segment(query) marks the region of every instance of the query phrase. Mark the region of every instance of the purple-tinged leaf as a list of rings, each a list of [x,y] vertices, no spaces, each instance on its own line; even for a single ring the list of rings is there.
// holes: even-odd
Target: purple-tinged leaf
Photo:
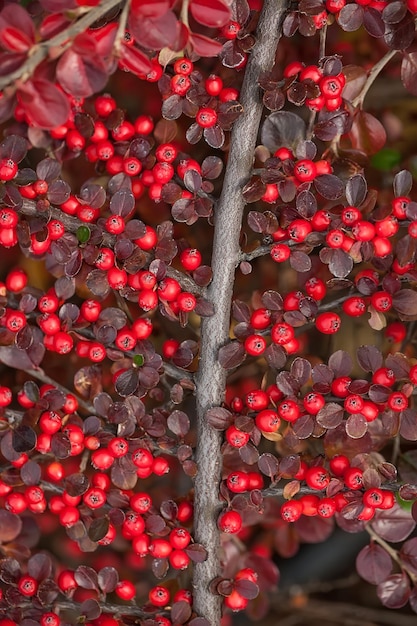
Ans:
[[[348,4],[343,7],[338,14],[337,21],[343,30],[347,32],[352,32],[358,30],[362,24],[363,20],[363,10],[361,6],[354,3],[352,4]]]
[[[413,17],[410,13],[407,12],[403,19],[398,24],[390,25],[387,24],[384,36],[384,39],[389,48],[396,50],[405,50],[413,43],[415,32],[415,27]]]
[[[370,35],[374,37],[379,38],[383,36],[385,31],[385,25],[383,20],[381,16],[381,12],[376,9],[372,7],[366,7],[366,9],[364,12],[363,22],[366,30]]]
[[[397,312],[401,315],[407,316],[407,319],[410,318],[417,319],[417,292],[413,290],[409,289],[402,289],[393,295],[393,306]]]
[[[417,523],[413,519],[410,511],[406,511],[397,504],[394,504],[394,507],[388,510],[378,510],[376,513],[374,518],[371,523],[373,530],[380,536],[387,541],[397,543],[406,539],[413,531]]]
[[[403,196],[408,196],[411,190],[413,183],[412,174],[407,170],[402,170],[395,175],[393,186],[394,194],[396,197]],[[417,52],[416,54],[416,64],[417,62]],[[417,66],[416,71],[417,73]]]
[[[96,571],[90,567],[83,565],[79,565],[76,569],[74,573],[74,577],[77,583],[81,588],[85,589],[89,589],[93,590],[98,591],[98,577]]]
[[[393,564],[391,558],[388,554],[379,544],[372,542],[361,550],[357,556],[356,561],[356,568],[360,576],[369,583],[376,585],[383,582],[391,573]]]
[[[167,425],[170,430],[176,435],[182,439],[188,432],[190,428],[190,421],[187,415],[183,411],[175,410],[168,416],[167,421]]]
[[[183,601],[177,601],[172,604],[171,611],[171,619],[174,623],[179,625],[184,624],[188,621],[192,614],[192,610],[189,602]]]
[[[22,521],[20,517],[14,513],[11,512],[4,509],[0,509],[0,543],[7,543],[13,541],[20,534],[22,527]],[[0,570],[0,577],[3,581],[2,575]]]
[[[213,407],[206,412],[206,417],[207,421],[211,426],[217,430],[224,430],[228,428],[233,422],[233,417],[230,411],[222,407]]]
[[[346,432],[349,437],[353,439],[359,439],[363,437],[366,433],[368,428],[368,423],[365,418],[362,414],[352,414],[347,418],[345,425]]]
[[[227,344],[219,349],[219,356],[218,356],[220,365],[225,369],[232,369],[238,366],[245,360],[246,356],[244,345],[236,341]]]
[[[188,545],[184,550],[189,557],[193,562],[200,563],[207,559],[207,552],[205,548],[200,544],[194,543]]]
[[[328,200],[335,200],[339,198],[343,195],[344,190],[344,186],[342,181],[336,176],[332,174],[322,174],[324,175],[317,176],[314,180],[314,185],[318,193]]]
[[[383,605],[391,609],[397,609],[406,605],[410,595],[410,587],[409,580],[406,573],[398,573],[390,576],[384,581],[379,584],[377,588],[377,595]]]
[[[413,408],[409,408],[401,411],[400,417],[401,415],[400,433],[402,437],[407,440],[412,441],[417,441],[417,411]]]
[[[301,387],[308,382],[311,376],[311,372],[312,370],[310,362],[306,359],[300,357],[296,357],[291,365],[290,373],[298,382]]]
[[[344,412],[343,407],[333,402],[329,402],[317,413],[316,420],[318,424],[324,428],[328,429],[332,429],[337,427],[343,420]]]
[[[273,454],[269,453],[264,453],[259,457],[258,462],[258,467],[261,473],[267,476],[272,480],[278,475],[279,471],[279,463],[277,458]]]
[[[300,273],[306,272],[310,270],[312,266],[311,257],[304,252],[296,250],[292,250],[289,261],[291,268]]]
[[[361,175],[358,174],[351,177],[347,182],[345,191],[347,200],[349,204],[353,206],[357,206],[361,205],[364,201],[366,197],[367,191],[367,184],[365,178]]]
[[[374,372],[383,366],[383,359],[382,355],[380,351],[376,346],[370,345],[358,347],[357,354],[357,359],[360,366],[364,371],[370,372]]]
[[[285,146],[295,149],[298,143],[305,139],[306,129],[304,120],[296,114],[288,111],[278,111],[268,115],[262,126],[261,133],[261,143],[265,146],[273,153],[280,147]]]
[[[12,432],[12,444],[15,451],[19,453],[28,452],[34,449],[36,443],[37,437],[35,432],[29,425],[25,424],[19,424]]]

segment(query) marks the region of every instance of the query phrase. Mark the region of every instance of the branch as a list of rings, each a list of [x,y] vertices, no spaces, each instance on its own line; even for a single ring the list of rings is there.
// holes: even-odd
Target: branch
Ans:
[[[9,74],[0,78],[0,91],[8,86],[13,84],[20,79],[24,81],[28,79],[33,73],[38,65],[49,56],[51,50],[61,48],[61,55],[65,50],[64,44],[78,35],[83,32],[95,22],[102,17],[109,11],[120,4],[121,0],[104,0],[98,6],[91,9],[78,20],[53,38],[35,45],[29,52],[27,60],[17,69]]]
[[[219,533],[216,521],[219,504],[218,493],[222,467],[221,444],[221,433],[209,426],[205,418],[208,408],[221,405],[224,400],[226,383],[226,372],[218,362],[218,350],[229,340],[230,317],[235,271],[240,255],[239,239],[245,202],[242,192],[244,184],[250,179],[258,133],[263,107],[259,92],[258,81],[261,72],[269,71],[274,63],[276,50],[280,37],[282,20],[287,9],[287,0],[265,0],[259,21],[256,37],[257,41],[249,58],[241,91],[243,113],[234,125],[231,136],[230,151],[226,168],[221,196],[215,212],[215,223],[212,259],[213,279],[207,293],[215,308],[214,316],[202,320],[200,365],[196,379],[197,385],[197,398],[198,440],[196,457],[198,468],[195,484],[195,541],[208,547],[208,557],[205,562],[195,564],[193,580],[194,607],[198,615],[206,618],[211,626],[217,626],[220,622],[220,612],[221,598],[210,593],[209,584],[220,573],[219,550]]]
[[[91,415],[95,415],[96,413],[94,406],[85,401],[80,397],[72,391],[69,390],[64,386],[59,383],[55,380],[46,375],[42,369],[28,369],[24,370],[28,375],[37,379],[46,384],[50,384],[52,385],[64,393],[65,395],[70,394],[75,396],[78,402],[79,406]]]

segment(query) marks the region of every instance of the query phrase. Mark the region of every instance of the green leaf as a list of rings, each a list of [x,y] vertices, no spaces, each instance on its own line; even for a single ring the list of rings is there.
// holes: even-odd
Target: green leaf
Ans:
[[[384,148],[372,157],[371,162],[372,166],[379,170],[386,172],[391,171],[394,167],[399,165],[401,161],[401,154],[397,150],[388,148]]]

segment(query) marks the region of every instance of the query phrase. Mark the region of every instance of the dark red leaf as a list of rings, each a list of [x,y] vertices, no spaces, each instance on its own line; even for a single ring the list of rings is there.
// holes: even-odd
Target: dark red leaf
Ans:
[[[183,411],[175,410],[168,416],[167,421],[167,426],[173,433],[179,437],[183,438],[188,432],[190,428],[190,421],[187,415]]]
[[[214,57],[218,56],[222,48],[222,44],[221,43],[201,34],[193,33],[190,36],[190,42],[194,50],[199,56],[204,57]]]
[[[33,125],[43,129],[50,129],[65,124],[69,116],[70,111],[69,100],[61,90],[53,84],[43,79],[31,79],[20,85],[18,92],[20,100],[26,114]]]
[[[5,6],[0,14],[0,42],[3,47],[12,52],[25,52],[35,43],[35,31],[33,19],[23,6],[17,3],[13,3]]]
[[[230,9],[228,3],[224,2],[221,0],[192,0],[190,7],[191,13],[195,20],[201,24],[210,28],[220,28],[229,22],[230,18]]]
[[[29,426],[24,424],[20,424],[13,430],[12,443],[13,447],[16,452],[27,452],[31,450],[35,447],[37,438],[35,431]]]
[[[339,405],[333,402],[328,402],[317,414],[316,419],[318,424],[324,428],[330,429],[335,428],[342,422],[344,414],[343,408]]]
[[[200,563],[207,559],[207,551],[201,544],[195,543],[188,546],[184,550],[189,557],[193,562]]]
[[[407,170],[402,170],[396,174],[394,178],[393,187],[395,196],[407,196],[410,192],[412,187],[413,181],[411,173]],[[417,52],[416,54],[416,64],[417,62]]]
[[[401,79],[406,89],[415,96],[417,96],[417,52],[404,52],[403,59],[401,65]]]
[[[417,441],[417,410],[409,408],[401,412],[401,419],[400,432],[401,436],[410,441]]]
[[[174,623],[179,624],[184,624],[188,621],[191,616],[192,611],[191,607],[189,603],[185,601],[179,601],[173,603],[171,610],[171,618]]]
[[[66,92],[77,97],[87,97],[103,89],[107,83],[108,75],[103,66],[101,61],[93,56],[85,56],[77,53],[74,49],[70,48],[61,56],[58,62],[56,73],[58,81]]]
[[[363,110],[359,110],[354,117],[351,129],[349,133],[353,148],[360,151],[369,156],[379,152],[384,146],[386,142],[386,132],[380,121],[377,118]]]

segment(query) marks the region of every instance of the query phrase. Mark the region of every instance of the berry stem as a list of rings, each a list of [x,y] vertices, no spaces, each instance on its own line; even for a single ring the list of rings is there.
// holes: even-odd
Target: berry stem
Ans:
[[[217,518],[220,508],[218,495],[222,464],[221,447],[221,434],[208,425],[205,415],[208,409],[222,404],[225,396],[226,372],[218,362],[218,350],[229,340],[230,316],[235,269],[239,261],[239,236],[245,202],[242,193],[243,186],[249,180],[253,164],[253,158],[263,107],[259,94],[258,83],[260,73],[271,69],[280,37],[282,20],[287,9],[287,0],[265,0],[257,31],[257,42],[249,58],[241,91],[241,100],[244,111],[235,124],[231,136],[231,146],[221,196],[216,209],[212,259],[213,279],[208,291],[208,296],[215,306],[214,316],[202,320],[200,365],[197,377],[197,407],[198,429],[197,459],[198,471],[195,482],[195,540],[208,548],[208,559],[195,565],[193,583],[194,607],[198,615],[206,618],[212,626],[217,626],[220,622],[221,597],[212,594],[209,589],[210,582],[220,574],[219,551],[220,544]]]

